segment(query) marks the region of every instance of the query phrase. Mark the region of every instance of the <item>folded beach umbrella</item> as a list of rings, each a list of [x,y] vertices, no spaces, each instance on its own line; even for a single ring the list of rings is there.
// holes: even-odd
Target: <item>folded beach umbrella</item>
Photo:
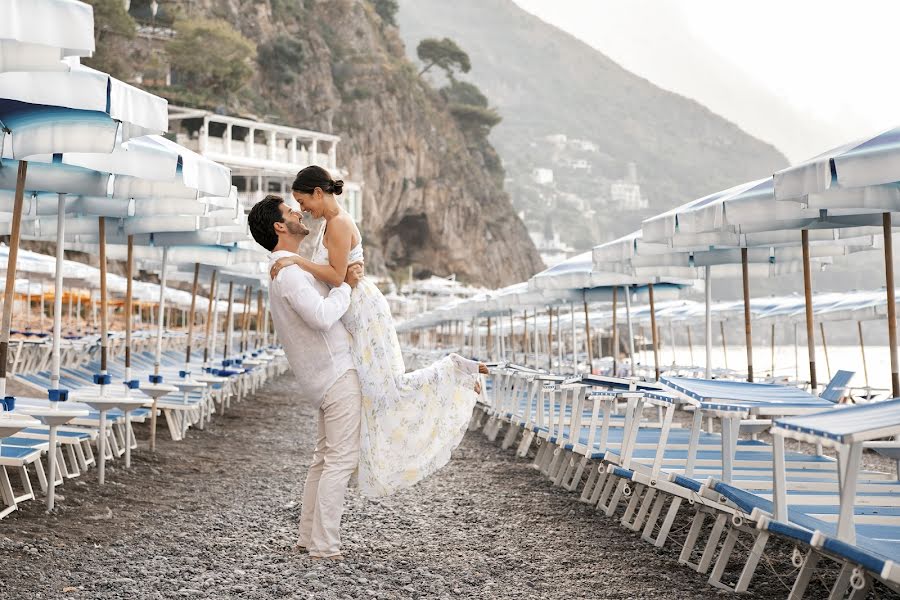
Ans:
[[[165,100],[119,81],[105,74],[78,64],[78,57],[91,55],[93,48],[93,22],[91,6],[69,0],[12,0],[5,4],[0,34],[0,163],[0,187],[15,189],[10,231],[11,237],[7,273],[6,296],[0,333],[0,396],[5,394],[7,356],[12,306],[8,300],[13,290],[25,191],[29,181],[27,160],[34,156],[39,164],[32,174],[40,179],[46,175],[50,180],[29,188],[33,191],[106,195],[109,176],[95,171],[86,172],[60,162],[59,155],[69,152],[110,154],[122,142],[138,136],[161,133],[167,129],[167,106]],[[9,186],[14,168],[14,184]]]
[[[900,127],[894,127],[875,136],[858,140],[830,150],[804,162],[775,173],[773,180],[775,198],[787,206],[799,206],[808,210],[831,214],[837,212],[870,216],[878,220],[883,232],[889,340],[892,372],[892,396],[900,396],[900,360],[897,353],[896,315],[893,264],[892,213],[900,210]]]
[[[752,379],[752,334],[749,280],[754,271],[762,271],[770,276],[803,268],[805,284],[810,282],[811,262],[828,263],[832,258],[871,248],[879,243],[875,236],[880,233],[878,215],[843,211],[823,212],[806,208],[796,203],[781,203],[776,200],[773,179],[767,178],[742,184],[688,203],[657,217],[645,220],[642,229],[647,241],[670,246],[675,255],[669,260],[703,268],[709,296],[711,288],[711,266],[730,265],[728,272],[740,265],[744,298],[745,335],[748,365],[748,379]],[[808,333],[811,367],[811,379],[815,385],[814,342],[811,312]],[[655,260],[650,257],[633,259],[634,264],[652,270]],[[708,317],[706,335],[707,351],[711,345],[710,317]]]

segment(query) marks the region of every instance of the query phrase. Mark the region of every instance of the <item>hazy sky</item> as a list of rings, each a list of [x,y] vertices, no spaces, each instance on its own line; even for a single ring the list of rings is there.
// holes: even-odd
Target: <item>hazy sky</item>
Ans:
[[[900,18],[900,2],[889,0],[755,0],[749,3],[718,0],[513,0],[523,8],[597,48],[628,69],[662,87],[696,99],[749,132],[775,145],[794,162],[856,138],[900,125],[900,78],[893,71],[895,59],[899,56],[896,28]]]

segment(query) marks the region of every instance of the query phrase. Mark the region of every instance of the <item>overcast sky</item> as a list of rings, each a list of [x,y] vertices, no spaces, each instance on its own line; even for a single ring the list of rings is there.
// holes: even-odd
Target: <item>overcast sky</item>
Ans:
[[[896,28],[900,18],[900,3],[889,0],[756,0],[749,2],[707,0],[513,0],[523,8],[598,49],[628,69],[662,87],[694,98],[754,135],[777,146],[793,163],[835,146],[900,124],[900,77],[895,72],[895,60],[899,55]]]

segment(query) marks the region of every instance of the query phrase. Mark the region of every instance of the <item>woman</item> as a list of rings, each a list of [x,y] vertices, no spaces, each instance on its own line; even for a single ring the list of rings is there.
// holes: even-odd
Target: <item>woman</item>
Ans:
[[[354,290],[350,306],[342,320],[353,339],[352,352],[363,393],[359,474],[359,488],[365,496],[383,496],[412,485],[444,466],[466,431],[477,396],[479,371],[486,373],[484,365],[452,354],[423,369],[407,373],[387,301],[371,281],[362,279]],[[271,275],[274,280],[281,268],[295,264],[308,271],[317,279],[333,287],[344,281],[349,264],[363,260],[361,235],[351,216],[339,207],[335,196],[342,194],[343,183],[318,166],[310,166],[299,172],[292,186],[292,194],[302,210],[317,218],[325,218],[310,261],[299,256],[279,260],[273,265]]]

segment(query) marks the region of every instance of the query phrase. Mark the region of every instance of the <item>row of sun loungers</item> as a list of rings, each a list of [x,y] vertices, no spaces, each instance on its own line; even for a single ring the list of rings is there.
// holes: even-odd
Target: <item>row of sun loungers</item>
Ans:
[[[853,373],[839,372],[821,397],[788,386],[670,377],[653,383],[591,375],[566,378],[515,365],[494,365],[472,425],[506,448],[515,447],[519,457],[533,456],[534,466],[557,486],[563,487],[657,547],[680,543],[680,563],[708,575],[711,585],[739,592],[747,591],[773,537],[793,545],[796,574],[789,598],[802,598],[813,576],[830,569],[830,598],[864,598],[875,581],[900,593],[900,482],[896,473],[862,469],[859,458],[867,446],[893,458],[900,456],[900,443],[890,439],[900,433],[900,399],[856,406],[838,404]],[[677,518],[690,520],[686,539],[676,541],[670,534]],[[771,442],[758,439],[764,433]]]
[[[125,370],[119,361],[109,361],[106,379],[97,377],[100,370],[97,338],[85,343],[81,353],[74,352],[61,369],[60,387],[68,392],[66,401],[51,403],[47,398],[47,390],[52,388],[49,370],[20,370],[15,379],[35,390],[34,394],[4,400],[0,420],[0,517],[11,514],[21,503],[38,498],[32,477],[36,478],[40,491],[46,494],[50,485],[60,485],[69,479],[81,476],[98,465],[99,449],[103,447],[104,460],[116,460],[124,455],[128,467],[130,451],[138,447],[131,426],[140,423],[155,423],[154,412],[162,414],[172,440],[181,440],[191,428],[204,429],[214,414],[225,412],[231,403],[253,393],[267,379],[284,373],[287,367],[280,348],[260,347],[226,358],[218,357],[205,363],[196,355],[185,365],[184,335],[168,334],[160,362],[159,377],[153,375],[155,359],[148,336],[143,344],[139,335],[133,342],[130,383],[126,384]],[[14,426],[34,412],[55,406],[69,410],[82,408],[81,415],[55,429],[55,474],[49,474],[50,437],[48,428],[35,421],[24,427]],[[130,398],[139,401],[125,411],[114,408],[101,413],[91,404],[104,395]],[[159,397],[151,398],[140,390],[155,386],[161,389]]]

